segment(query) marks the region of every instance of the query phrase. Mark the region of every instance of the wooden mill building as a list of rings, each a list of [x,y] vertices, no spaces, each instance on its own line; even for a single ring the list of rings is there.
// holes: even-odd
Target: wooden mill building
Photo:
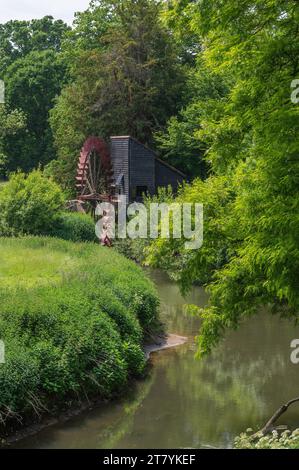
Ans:
[[[112,165],[114,173],[114,181],[118,194],[125,194],[129,202],[141,200],[144,193],[154,195],[159,187],[168,187],[169,185],[176,191],[178,186],[187,178],[182,172],[158,158],[154,152],[130,136],[114,136],[110,138],[110,152]]]

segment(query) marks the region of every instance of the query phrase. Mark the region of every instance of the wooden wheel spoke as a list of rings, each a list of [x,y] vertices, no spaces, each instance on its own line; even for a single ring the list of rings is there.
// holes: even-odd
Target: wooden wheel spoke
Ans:
[[[89,177],[90,178],[86,177],[89,182],[92,189],[91,192],[95,194],[96,190],[94,178],[94,174],[93,170],[95,158],[95,154],[96,153],[92,152],[89,157],[88,173]]]
[[[85,142],[80,155],[77,177],[77,181],[78,199],[82,198],[85,202],[87,208],[94,212],[96,205],[99,201],[108,199],[111,193],[110,186],[110,161],[108,149],[104,141],[95,137],[91,137]]]
[[[93,155],[93,172],[95,185],[95,189],[97,189],[96,183],[97,185],[96,172],[96,166],[98,161],[99,161],[101,160],[97,158],[97,154],[95,152]]]
[[[97,175],[96,177],[97,181],[98,186],[99,184],[99,189],[103,189],[100,186],[100,182],[101,178],[100,178],[102,171],[102,165],[101,161],[98,162]],[[100,190],[99,192],[101,192]]]

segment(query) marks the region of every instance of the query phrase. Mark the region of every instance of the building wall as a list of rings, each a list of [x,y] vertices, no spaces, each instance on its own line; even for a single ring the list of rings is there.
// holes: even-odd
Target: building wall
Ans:
[[[119,136],[115,137],[111,137],[111,157],[114,170],[114,178],[116,182],[120,175],[124,174],[124,184],[125,194],[129,202],[141,200],[141,194],[146,191],[153,196],[156,192],[158,187],[166,187],[171,185],[175,192],[179,185],[185,178],[182,173],[156,157],[155,153],[134,139],[128,136]]]
[[[183,182],[185,178],[183,174],[160,160],[156,159],[155,171],[156,191],[160,187],[166,187],[171,185],[174,191],[177,191],[179,185]]]
[[[130,170],[130,194],[131,198],[135,200],[138,199],[138,189],[140,193],[141,188],[146,188],[149,194],[154,195],[155,193],[155,156],[154,152],[149,149],[135,140],[131,138],[130,141],[130,157],[129,162]],[[137,190],[137,196],[135,195]]]
[[[111,158],[113,166],[114,172],[114,179],[116,182],[118,178],[122,173],[124,176],[124,184],[125,194],[129,201],[129,137],[111,137]]]

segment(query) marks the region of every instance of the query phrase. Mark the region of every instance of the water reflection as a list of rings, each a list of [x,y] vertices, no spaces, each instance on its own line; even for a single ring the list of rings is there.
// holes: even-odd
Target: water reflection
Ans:
[[[65,423],[42,432],[37,437],[25,439],[18,447],[53,448],[137,448],[230,447],[235,435],[249,427],[257,428],[285,401],[299,393],[299,368],[290,362],[290,343],[299,333],[291,324],[265,314],[252,318],[237,331],[230,333],[213,354],[201,361],[194,359],[195,347],[192,337],[198,333],[199,321],[183,313],[183,306],[186,302],[181,296],[176,285],[167,280],[162,273],[153,273],[160,294],[162,316],[172,333],[191,336],[189,343],[176,349],[164,351],[153,356],[153,366],[148,379],[135,385],[130,395],[124,401],[103,406]],[[195,288],[187,300],[202,306],[207,303],[207,296],[201,288]],[[288,413],[287,422],[298,426],[298,407],[294,406]]]

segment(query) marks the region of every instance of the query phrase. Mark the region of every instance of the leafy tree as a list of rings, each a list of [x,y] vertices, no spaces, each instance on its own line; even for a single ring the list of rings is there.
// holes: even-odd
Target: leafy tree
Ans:
[[[17,60],[7,68],[5,75],[6,89],[6,102],[10,109],[21,109],[26,116],[27,120],[27,128],[16,136],[6,139],[5,149],[9,158],[7,167],[9,171],[14,171],[19,168],[27,171],[41,164],[43,165],[55,157],[55,152],[53,147],[51,130],[48,123],[49,113],[55,97],[59,93],[64,81],[65,73],[65,66],[58,55],[53,51],[49,50],[41,51],[34,51],[24,57]]]
[[[16,60],[24,57],[33,51],[39,51],[52,50],[58,53],[61,49],[61,43],[65,34],[70,28],[61,20],[54,20],[52,16],[47,16],[41,19],[34,19],[31,21],[20,21],[16,20],[10,21],[4,24],[0,24],[0,76],[4,74],[7,68]]]
[[[200,133],[202,123],[206,116],[214,116],[220,101],[229,93],[229,80],[227,76],[222,76],[214,71],[209,70],[205,65],[201,54],[199,54],[194,68],[190,69],[185,91],[184,90],[186,104],[176,116],[172,116],[168,122],[167,129],[156,133],[155,137],[157,145],[164,159],[169,160],[170,163],[179,168],[192,178],[198,176],[205,178],[207,174],[209,167],[208,161],[203,158],[207,148],[206,143]]]
[[[75,18],[72,29],[67,32],[63,45],[64,54],[69,57],[69,64],[71,68],[76,65],[76,60],[80,51],[92,50],[100,48],[105,48],[106,42],[105,37],[110,27],[115,26],[120,24],[119,18],[115,6],[118,2],[111,0],[92,0],[89,5],[88,9],[82,12],[77,12]]]
[[[174,36],[178,45],[180,57],[183,63],[185,63],[194,66],[198,55],[202,50],[202,40],[192,26],[193,11],[197,0],[166,0],[168,1],[162,2],[163,10],[161,17]]]
[[[25,119],[23,113],[17,110],[12,111],[14,112],[9,112],[4,105],[0,105],[0,143],[8,135],[15,134],[21,129],[22,129],[25,123]]]
[[[79,18],[78,29],[74,31],[74,35],[78,34],[80,47],[77,51],[72,71],[73,82],[64,89],[50,117],[60,158],[55,168],[63,181],[68,174],[73,185],[73,173],[78,152],[85,138],[90,134],[97,134],[107,138],[111,135],[130,134],[144,143],[151,144],[153,131],[160,129],[171,115],[175,114],[179,108],[185,79],[185,69],[181,66],[170,31],[160,21],[160,6],[155,0],[111,0],[94,4],[90,15],[88,12]],[[94,31],[93,14],[97,18],[107,15],[107,4],[112,17],[98,33]],[[94,33],[94,38],[91,42],[92,48],[88,47],[83,39],[86,29],[86,22],[90,25],[89,30]]]
[[[26,120],[24,115],[20,110],[16,110],[9,112],[5,105],[0,105],[0,177],[4,177],[6,173],[7,163],[7,156],[4,151],[4,143],[5,139],[9,136],[16,136],[19,132],[25,128],[26,124]]]
[[[206,178],[209,168],[209,163],[203,159],[207,146],[200,135],[199,130],[205,114],[215,113],[218,103],[229,91],[229,77],[207,67],[203,58],[204,40],[201,34],[194,27],[193,21],[198,1],[180,0],[170,0],[164,4],[162,18],[176,39],[178,52],[182,63],[188,65],[188,79],[184,88],[183,106],[178,114],[171,117],[167,126],[167,130],[163,129],[155,134],[155,140],[162,157],[183,171],[191,178],[198,176]]]
[[[21,110],[26,117],[27,127],[16,135],[8,135],[2,143],[7,160],[6,171],[14,171],[18,168],[28,171],[40,164],[44,164],[55,157],[50,127],[48,123],[49,110],[53,105],[53,100],[60,91],[66,75],[66,68],[60,53],[62,40],[69,28],[62,20],[55,21],[52,17],[48,16],[41,19],[29,21],[13,21],[0,25],[0,76],[6,83],[6,101],[7,109],[11,111],[15,109]]]
[[[257,312],[260,306],[271,305],[273,312],[296,319],[299,307],[298,285],[299,255],[298,181],[299,171],[298,153],[299,109],[291,100],[291,84],[298,74],[298,25],[299,13],[298,2],[290,0],[263,1],[255,0],[237,1],[203,0],[193,4],[192,27],[204,41],[203,57],[209,70],[229,79],[229,93],[216,102],[213,111],[208,100],[199,127],[199,137],[206,143],[208,150],[206,154],[213,174],[203,186],[196,183],[185,189],[187,199],[190,192],[196,200],[206,202],[208,188],[212,189],[211,198],[216,211],[210,211],[208,201],[206,209],[206,236],[204,249],[190,256],[182,266],[181,281],[186,289],[196,280],[207,282],[211,298],[209,308],[199,311],[203,318],[199,346],[200,353],[208,352],[219,340],[227,328],[236,328],[245,317]],[[223,178],[231,193],[229,198],[218,197],[218,178]],[[214,250],[220,242],[225,254],[216,264]],[[153,261],[156,265],[161,252],[159,245],[154,244]],[[215,238],[210,238],[209,233],[214,224]],[[171,245],[160,242],[164,250]],[[220,230],[221,237],[216,236]]]

